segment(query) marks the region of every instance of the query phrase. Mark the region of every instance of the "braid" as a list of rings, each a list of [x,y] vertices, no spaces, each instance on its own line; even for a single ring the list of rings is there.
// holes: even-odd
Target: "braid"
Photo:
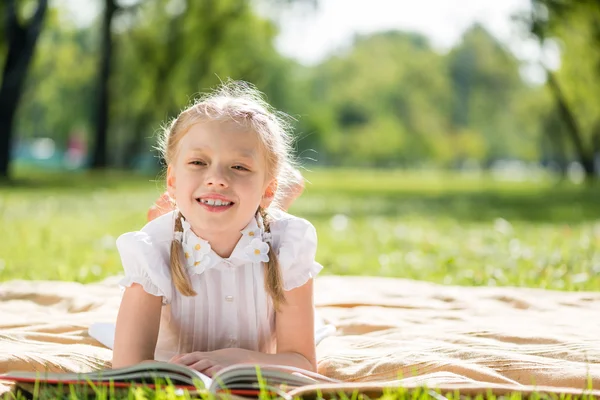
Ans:
[[[267,292],[272,298],[275,309],[278,310],[280,305],[286,303],[283,287],[281,273],[278,260],[272,247],[272,242],[267,242],[269,249],[269,260],[266,264],[265,284],[265,288]],[[262,219],[265,233],[270,233],[270,218],[266,210],[259,206],[259,214]]]
[[[174,226],[174,232],[181,234],[175,236],[171,243],[170,258],[170,269],[173,282],[177,290],[185,296],[194,296],[197,294],[193,289],[190,282],[186,269],[185,270],[186,261],[184,257],[181,237],[183,233],[182,221],[183,215],[178,211]]]

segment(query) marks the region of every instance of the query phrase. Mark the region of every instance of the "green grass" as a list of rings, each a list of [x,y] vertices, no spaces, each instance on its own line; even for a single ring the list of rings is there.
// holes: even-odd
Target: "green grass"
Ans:
[[[83,399],[111,400],[116,399],[132,399],[139,400],[146,399],[163,400],[196,399],[206,400],[221,399],[228,399],[227,395],[216,396],[211,393],[203,391],[192,394],[176,389],[171,385],[164,385],[153,388],[145,386],[132,387],[128,389],[116,389],[112,387],[93,387],[69,385],[61,388],[46,387],[36,384],[31,393],[17,390],[0,397],[4,400],[24,400],[32,398],[37,400],[56,399],[72,400]],[[401,387],[385,388],[377,400],[440,400],[442,394],[448,400],[593,400],[597,398],[589,394],[571,395],[572,394],[534,393],[527,395],[516,392],[503,395],[496,395],[490,391],[486,393],[473,396],[462,395],[456,391],[452,392],[441,392],[437,390],[432,390],[425,387],[408,389]],[[368,400],[372,398],[366,394],[355,391],[349,394],[341,392],[337,393],[329,393],[325,396],[318,396],[315,398],[328,398],[332,400]],[[266,392],[257,397],[261,400],[283,399]]]
[[[318,261],[325,266],[323,273],[392,276],[463,285],[514,285],[566,290],[600,290],[600,186],[581,186],[555,183],[547,177],[540,177],[534,181],[508,182],[485,176],[432,172],[319,170],[304,173],[308,181],[306,190],[289,211],[308,219],[316,226],[319,237]],[[53,279],[91,282],[121,272],[120,261],[114,245],[115,238],[123,232],[140,229],[144,224],[147,208],[162,191],[163,183],[158,178],[114,172],[103,174],[47,174],[19,170],[17,183],[0,187],[0,280],[19,279]]]

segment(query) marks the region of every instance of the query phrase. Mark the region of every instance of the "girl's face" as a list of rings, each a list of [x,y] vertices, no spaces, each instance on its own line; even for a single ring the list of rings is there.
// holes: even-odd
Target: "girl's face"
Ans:
[[[265,158],[256,134],[233,122],[210,121],[197,123],[180,139],[177,155],[167,171],[167,185],[169,193],[175,200],[180,211],[191,225],[195,233],[200,236],[211,236],[215,234],[234,234],[244,229],[254,215],[260,204],[264,207],[272,200],[277,181],[269,177]]]

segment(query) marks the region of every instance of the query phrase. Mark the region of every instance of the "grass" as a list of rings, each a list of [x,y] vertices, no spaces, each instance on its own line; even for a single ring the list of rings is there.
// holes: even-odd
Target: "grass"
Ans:
[[[95,387],[68,385],[70,386],[46,388],[36,384],[31,392],[16,391],[2,396],[2,400],[27,400],[32,398],[40,400],[53,399],[75,400],[80,399],[94,399],[98,400],[129,399],[141,400],[146,399],[165,400],[196,399],[207,400],[232,398],[222,394],[217,396],[209,392],[203,391],[191,393],[177,389],[171,385],[159,385],[153,388],[145,386],[132,387],[128,389],[116,389],[112,387]],[[528,395],[516,392],[503,395],[496,395],[490,391],[488,393],[471,396],[462,395],[457,392],[442,392],[424,387],[411,389],[398,387],[385,389],[380,393],[376,393],[378,400],[514,400],[596,400],[594,396],[588,394],[574,395],[569,394],[535,393]],[[350,394],[341,392],[336,394],[328,392],[325,396],[317,395],[316,399],[325,398],[333,400],[370,400],[368,394],[355,392]],[[285,399],[285,397],[277,397],[261,390],[260,400],[266,400]],[[233,397],[239,399],[243,397]]]
[[[564,290],[600,290],[600,187],[559,184],[547,178],[518,182],[505,181],[486,176],[422,172],[382,171],[318,170],[305,173],[308,183],[304,193],[291,208],[290,212],[308,219],[316,226],[319,237],[318,261],[325,266],[324,273],[391,276],[462,285],[512,285]],[[29,171],[20,171],[16,184],[0,187],[0,230],[4,233],[0,245],[0,280],[19,279],[52,279],[90,282],[121,272],[121,264],[113,242],[122,232],[140,229],[144,225],[147,208],[162,191],[163,185],[159,178],[121,173],[42,174]]]

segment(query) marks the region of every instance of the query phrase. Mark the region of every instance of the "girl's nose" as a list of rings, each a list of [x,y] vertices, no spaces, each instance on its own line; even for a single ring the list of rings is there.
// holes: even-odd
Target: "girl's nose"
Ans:
[[[210,169],[205,182],[207,186],[211,186],[226,187],[228,186],[226,174],[220,167],[215,167]]]

